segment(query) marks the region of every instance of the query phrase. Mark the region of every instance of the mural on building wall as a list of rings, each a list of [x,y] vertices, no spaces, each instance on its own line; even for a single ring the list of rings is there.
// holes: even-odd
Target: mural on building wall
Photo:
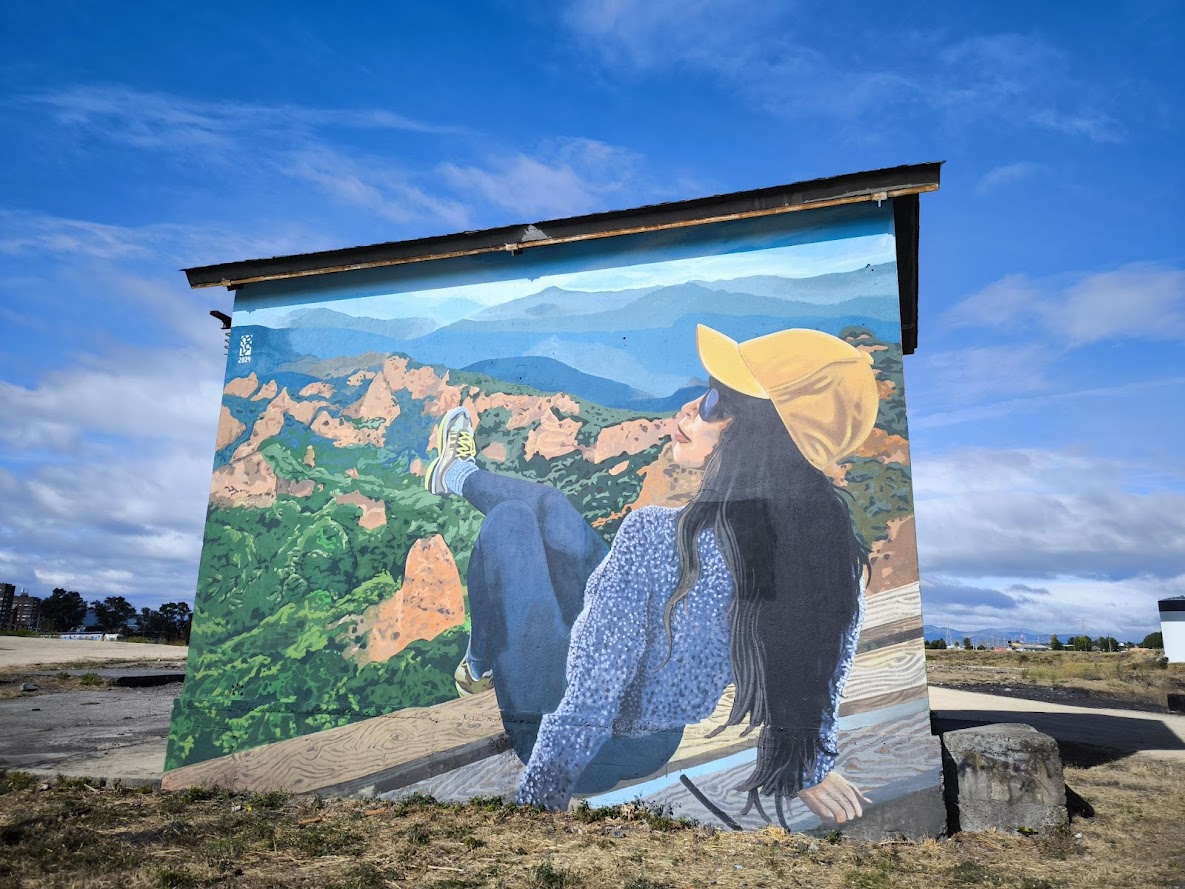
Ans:
[[[891,212],[868,205],[696,231],[506,259],[497,275],[481,263],[391,274],[386,286],[241,293],[236,306],[185,689],[174,711],[165,781],[332,792],[430,792],[442,799],[497,794],[552,808],[643,799],[734,827],[843,823],[870,806],[938,787],[939,760],[926,705]]]

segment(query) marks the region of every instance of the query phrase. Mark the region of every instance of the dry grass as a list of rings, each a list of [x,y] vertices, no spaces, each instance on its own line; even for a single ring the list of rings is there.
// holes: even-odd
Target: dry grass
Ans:
[[[115,687],[95,671],[96,665],[92,663],[83,665],[84,672],[61,670],[38,672],[19,670],[0,672],[0,700],[9,700],[15,698],[83,690],[107,689]],[[22,690],[25,685],[37,686],[35,690],[29,691]],[[100,668],[107,668],[107,664],[101,664]]]
[[[1185,664],[1167,664],[1157,651],[1139,650],[1117,653],[972,651],[950,650],[927,650],[927,672],[930,683],[954,687],[992,685],[1017,691],[1027,689],[1046,689],[1089,696],[1101,703],[1111,701],[1118,705],[1139,705],[1164,710],[1168,692],[1185,692]]]
[[[584,887],[801,886],[873,889],[902,886],[949,887],[985,886],[1048,887],[1091,885],[1119,887],[1167,886],[1185,877],[1185,769],[1149,759],[1114,760],[1103,751],[1079,747],[1066,770],[1068,783],[1094,806],[1097,816],[1036,835],[966,834],[944,841],[871,843],[788,834],[776,829],[738,835],[685,824],[633,807],[555,815],[481,799],[458,807],[417,799],[394,804],[263,795],[251,797],[193,790],[172,794],[90,786],[78,779],[45,782],[23,774],[0,774],[0,885],[128,887],[375,887],[411,885],[455,889],[467,887]]]

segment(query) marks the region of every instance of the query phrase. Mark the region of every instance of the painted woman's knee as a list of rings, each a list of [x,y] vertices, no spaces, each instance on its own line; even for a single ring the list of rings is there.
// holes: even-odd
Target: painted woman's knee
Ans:
[[[539,537],[538,519],[529,507],[519,501],[506,501],[495,506],[486,514],[478,534],[478,543],[485,546],[500,545],[514,540],[520,544]]]

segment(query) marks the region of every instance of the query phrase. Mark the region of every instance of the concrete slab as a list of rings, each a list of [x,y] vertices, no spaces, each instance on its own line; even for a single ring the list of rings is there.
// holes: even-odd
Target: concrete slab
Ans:
[[[168,645],[68,640],[10,636],[0,636],[0,669],[19,668],[98,662],[161,662],[185,664],[188,652],[187,647]]]
[[[181,683],[144,688],[106,689],[35,695],[0,701],[0,767],[46,774],[84,775],[128,782],[158,781],[163,769],[166,739],[173,700],[181,693]]]

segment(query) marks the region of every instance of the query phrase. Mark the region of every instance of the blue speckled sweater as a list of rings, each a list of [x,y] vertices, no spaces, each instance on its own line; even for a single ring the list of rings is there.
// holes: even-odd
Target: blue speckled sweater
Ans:
[[[663,618],[665,605],[680,579],[676,527],[679,509],[647,506],[624,519],[611,550],[586,583],[585,606],[573,625],[567,667],[567,691],[554,713],[545,715],[517,796],[518,803],[565,808],[577,779],[610,736],[637,736],[694,724],[713,713],[725,688],[733,681],[730,659],[730,607],[734,594],[732,576],[710,529],[701,532],[698,542],[702,565],[699,580],[672,615],[673,649],[669,658]],[[838,703],[854,657],[863,608],[847,632],[845,654],[831,682],[831,708],[823,716],[821,738],[826,749],[836,750]],[[815,786],[834,766],[834,757],[819,755],[814,775],[804,776],[803,787]]]

